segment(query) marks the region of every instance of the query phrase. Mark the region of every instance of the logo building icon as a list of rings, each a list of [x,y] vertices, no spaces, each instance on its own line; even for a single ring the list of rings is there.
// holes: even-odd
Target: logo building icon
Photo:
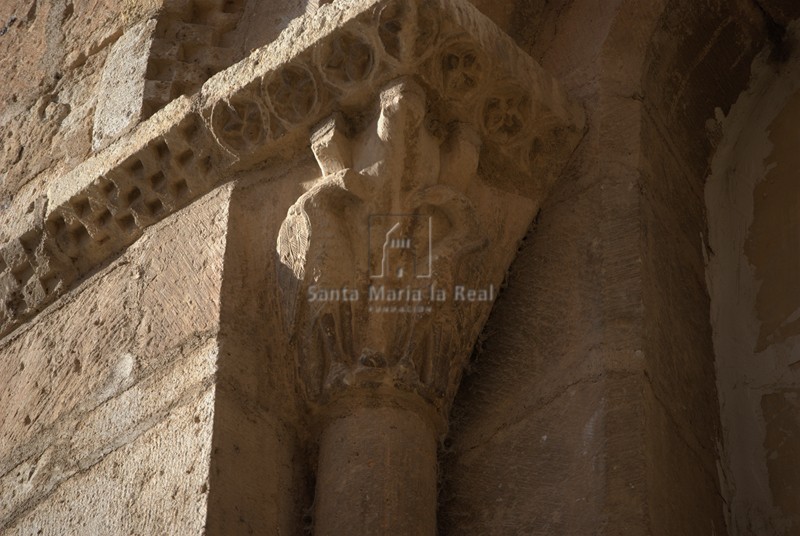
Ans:
[[[384,214],[382,215],[371,215],[369,219],[369,254],[370,278],[375,279],[393,278],[400,279],[411,277],[418,279],[430,279],[432,275],[432,217],[428,216],[408,214]]]

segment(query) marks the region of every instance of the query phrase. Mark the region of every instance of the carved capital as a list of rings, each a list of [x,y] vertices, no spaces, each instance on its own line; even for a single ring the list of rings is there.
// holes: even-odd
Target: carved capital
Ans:
[[[285,327],[294,337],[298,373],[308,402],[328,406],[338,400],[387,393],[395,399],[418,398],[434,408],[443,423],[471,353],[517,247],[552,182],[579,139],[584,120],[548,76],[475,11],[460,2],[379,2],[374,10],[323,43],[303,63],[317,82],[314,106],[332,113],[307,131],[320,168],[322,177],[292,206],[283,222],[276,247]],[[351,93],[370,94],[375,97],[353,101]]]

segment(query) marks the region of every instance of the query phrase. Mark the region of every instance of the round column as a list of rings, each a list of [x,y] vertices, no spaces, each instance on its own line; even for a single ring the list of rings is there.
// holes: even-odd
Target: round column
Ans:
[[[437,454],[435,432],[430,422],[415,411],[396,407],[355,407],[343,415],[330,418],[323,430],[320,442],[315,505],[315,536],[436,536],[437,478]]]

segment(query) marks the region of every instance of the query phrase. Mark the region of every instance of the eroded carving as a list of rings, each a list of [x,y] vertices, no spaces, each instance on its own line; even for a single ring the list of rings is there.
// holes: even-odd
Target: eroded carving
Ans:
[[[437,9],[428,2],[410,2],[394,1],[379,7],[376,11],[374,24],[383,50],[390,61],[407,61],[413,63],[419,63],[438,50],[437,40],[440,29],[440,22]]]
[[[416,57],[422,59],[429,53],[436,48],[434,45],[439,35],[441,22],[435,8],[427,2],[417,3],[417,19],[416,34],[414,37],[414,51]]]
[[[441,56],[441,74],[443,91],[448,98],[455,99],[468,99],[474,96],[479,90],[484,78],[487,62],[484,54],[476,48],[473,42],[465,40],[452,43],[445,48]]]
[[[159,19],[150,50],[143,103],[143,116],[148,117],[179,96],[194,93],[211,75],[224,69],[235,62],[239,53],[236,49],[223,45],[225,36],[236,28],[244,9],[244,2],[240,0],[220,2],[208,2],[200,0],[166,0]]]
[[[206,83],[200,95],[173,103],[137,131],[122,138],[97,161],[81,165],[64,180],[70,191],[57,189],[42,222],[0,248],[0,328],[4,334],[57,297],[95,267],[136,240],[147,227],[189,203],[235,173],[282,154],[289,145],[307,146],[310,127],[339,110],[339,118],[318,129],[310,142],[326,179],[297,204],[284,232],[297,237],[298,243],[284,248],[286,266],[304,267],[288,279],[307,283],[317,264],[338,257],[327,250],[315,221],[333,217],[330,227],[344,234],[334,239],[358,245],[338,263],[344,269],[352,263],[360,285],[369,285],[368,232],[351,224],[372,214],[407,213],[433,222],[431,257],[418,252],[415,261],[427,261],[443,285],[484,280],[485,266],[471,260],[484,255],[503,255],[493,244],[507,242],[518,224],[492,220],[492,213],[525,220],[579,138],[582,116],[547,74],[466,2],[375,2],[344,3],[319,9],[337,9],[337,17],[313,16],[294,25],[295,49],[288,53],[267,47]],[[405,378],[430,393],[451,389],[461,361],[433,359],[468,347],[471,328],[480,324],[481,305],[445,309],[449,306],[431,302],[448,321],[436,325],[407,314],[401,322],[351,305],[324,305],[314,315],[314,340],[330,358],[318,385],[350,382],[356,369],[358,377]],[[220,33],[182,24],[179,17],[158,29],[162,38],[178,32],[183,48],[155,53],[149,89],[162,95],[153,101],[159,105],[201,82],[212,72],[201,65],[180,70],[169,62],[174,54],[193,55],[215,50]],[[238,16],[237,2],[231,12],[207,6],[194,11],[227,29]],[[407,222],[401,229],[408,239],[419,240],[425,228]],[[395,343],[358,335],[368,324]],[[488,229],[488,250],[469,242],[475,237],[481,245]],[[480,158],[481,168],[491,180],[474,176]],[[386,84],[401,77],[420,83]],[[481,54],[492,54],[491,74]],[[171,41],[157,38],[153,50]],[[498,202],[498,191],[514,192]],[[447,330],[458,326],[458,338]],[[293,307],[306,307],[302,298]]]
[[[264,144],[269,134],[270,118],[265,106],[259,100],[248,95],[236,96],[231,99],[218,102],[213,108],[211,122],[213,131],[218,141],[224,146],[235,153],[239,153],[251,150]]]
[[[359,31],[349,30],[341,33],[320,47],[319,56],[319,63],[322,74],[326,82],[337,89],[345,91],[362,82],[369,80],[375,69],[376,63],[376,57],[372,46],[368,39]]]
[[[377,24],[378,32],[381,41],[385,52],[395,59],[400,60],[403,52],[403,37],[401,34],[407,25],[407,19],[411,6],[401,2],[391,2],[378,10],[378,20]]]
[[[474,31],[479,22],[460,4],[455,21],[442,22],[430,2],[388,3],[376,10],[373,20],[383,56],[378,56],[358,24],[319,46],[315,58],[323,81],[341,91],[370,84],[407,69],[424,80],[422,84],[409,76],[400,76],[380,90],[376,115],[361,107],[350,116],[346,111],[352,100],[313,133],[310,143],[324,176],[289,209],[276,244],[283,312],[288,331],[294,334],[298,370],[310,404],[329,404],[348,393],[379,388],[418,394],[445,416],[471,349],[496,294],[505,266],[496,260],[512,258],[516,237],[521,238],[550,182],[533,176],[529,165],[553,133],[543,133],[533,121],[533,103],[538,87],[530,71],[523,77],[489,75],[485,49],[487,34],[465,32],[464,22]],[[560,104],[552,103],[536,109],[562,127],[565,123]],[[513,44],[502,39],[492,45],[507,58],[517,57]],[[497,180],[511,170],[526,178],[523,187]],[[574,127],[560,142],[569,147],[577,140]],[[487,176],[477,174],[483,168],[491,170]],[[486,185],[489,176],[497,185]],[[553,154],[564,154],[561,146]]]
[[[266,77],[263,82],[264,92],[276,116],[280,119],[289,127],[302,123],[312,115],[318,107],[319,93],[315,76],[309,68],[301,64],[291,64]]]
[[[525,135],[531,120],[531,97],[525,89],[512,84],[507,84],[496,91],[487,99],[483,108],[483,126],[487,135],[498,144],[512,144],[521,140]]]
[[[0,247],[0,257],[5,268],[0,275],[0,310],[6,330],[54,299],[82,276],[89,272],[110,255],[118,252],[141,236],[143,229],[188,203],[196,196],[209,190],[214,182],[206,163],[209,144],[206,132],[197,127],[198,117],[193,115],[176,124],[168,132],[153,139],[137,152],[103,175],[95,178],[84,189],[53,209],[45,218],[41,228],[32,229],[21,237]]]

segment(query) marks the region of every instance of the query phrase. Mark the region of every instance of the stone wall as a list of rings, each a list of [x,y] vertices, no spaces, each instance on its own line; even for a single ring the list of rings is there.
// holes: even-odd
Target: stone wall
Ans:
[[[439,447],[439,534],[790,534],[797,529],[796,473],[795,280],[796,233],[787,230],[796,214],[791,140],[796,110],[791,38],[783,31],[800,13],[790,0],[474,1],[476,5],[549,73],[586,112],[587,131],[519,249],[456,397],[447,434]],[[294,19],[329,2],[175,0],[130,2],[10,1],[0,6],[0,59],[6,82],[0,90],[0,245],[47,223],[58,206],[80,221],[83,189],[112,167],[122,184],[159,177],[191,145],[191,171],[215,169],[214,177],[168,207],[169,216],[140,219],[138,197],[125,208],[136,215],[136,232],[81,268],[50,300],[16,319],[0,346],[0,530],[12,534],[108,533],[265,534],[301,534],[313,531],[320,409],[305,401],[293,352],[301,333],[285,331],[286,290],[278,276],[281,226],[294,202],[317,185],[351,140],[309,150],[311,123],[227,144],[220,134],[242,110],[252,110],[253,72],[294,59],[316,37],[295,26],[264,50]],[[348,113],[346,134],[370,149],[373,94],[363,91],[331,101]],[[506,215],[488,189],[477,188],[488,216],[524,220],[535,205],[506,194]],[[309,20],[314,31],[348,21],[342,13]],[[758,84],[732,110],[755,66]],[[397,30],[392,18],[380,26],[381,39]],[[214,107],[215,99],[227,102],[230,118]],[[723,139],[707,187],[710,159]],[[164,197],[154,182],[146,200]],[[440,111],[447,99],[434,99],[428,110]],[[277,136],[276,149],[263,148],[267,137]],[[190,126],[171,129],[178,115]]]
[[[2,241],[10,239],[8,232],[15,222],[7,216],[14,213],[17,218],[31,218],[33,213],[42,210],[44,186],[84,160],[91,154],[94,113],[97,106],[104,66],[112,44],[129,28],[153,15],[161,2],[89,2],[21,0],[3,3],[0,15],[5,32],[0,37],[0,56],[3,60],[4,82],[0,91],[0,136],[3,140],[0,156],[0,206],[4,207]]]
[[[0,242],[7,242],[20,229],[40,220],[47,204],[47,189],[95,152],[102,149],[179,96],[195,93],[208,78],[273,39],[292,19],[305,11],[305,1],[295,0],[276,7],[273,3],[249,3],[245,17],[243,0],[150,0],[117,2],[96,0],[89,2],[16,0],[0,5],[0,56],[3,60],[4,85],[0,89],[0,203]]]
[[[0,464],[2,499],[1,530],[7,534],[124,533],[168,533],[173,526],[185,526],[188,533],[200,533],[205,522],[214,418],[222,267],[230,190],[216,193],[196,204],[192,210],[163,221],[121,256],[2,342],[3,367],[0,409]]]

